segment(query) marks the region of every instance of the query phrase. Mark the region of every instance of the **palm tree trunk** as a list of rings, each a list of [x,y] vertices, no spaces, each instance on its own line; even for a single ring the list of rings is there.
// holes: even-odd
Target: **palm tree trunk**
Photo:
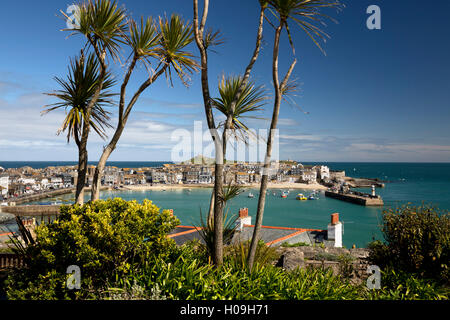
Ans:
[[[214,217],[215,199],[215,188],[213,187],[210,200],[210,204],[207,221],[208,225],[212,225],[213,221],[214,221]]]
[[[215,265],[218,266],[222,265],[223,261],[223,170],[224,166],[222,162],[221,164],[216,163],[215,168],[216,171],[215,176],[215,184],[214,188],[215,192],[214,207],[214,249],[213,260]]]
[[[91,189],[91,201],[95,201],[100,199],[101,179],[107,160],[112,152],[113,151],[108,145],[104,150],[94,172],[93,181]]]
[[[223,138],[221,142],[217,132],[213,115],[209,88],[208,73],[208,60],[207,51],[203,44],[203,35],[208,13],[209,4],[209,0],[204,0],[204,8],[201,20],[199,24],[198,11],[198,0],[193,0],[194,8],[194,20],[193,18],[195,40],[201,56],[201,80],[205,111],[208,127],[211,132],[212,138],[215,144],[216,158],[215,170],[214,199],[210,204],[210,213],[211,211],[211,206],[214,206],[214,253],[213,258],[215,265],[221,265],[223,261],[223,191],[224,167],[226,151],[226,131],[231,128],[232,118],[227,116],[227,121],[224,127]],[[256,46],[250,61],[245,71],[243,83],[239,89],[233,104],[235,105],[255,63],[259,54],[262,37],[262,29],[264,17],[264,11],[268,5],[261,6]]]
[[[91,201],[99,200],[100,196],[101,178],[108,159],[111,154],[115,149],[124,129],[131,111],[141,94],[146,88],[156,81],[158,77],[164,73],[169,65],[165,64],[152,76],[142,84],[128,104],[126,109],[124,110],[125,89],[132,71],[136,62],[134,58],[122,85],[120,102],[119,107],[119,123],[113,136],[107,147],[105,147],[95,169],[91,191]]]
[[[273,140],[278,120],[279,111],[281,103],[281,92],[279,84],[278,71],[278,60],[280,36],[284,23],[281,19],[280,24],[276,30],[274,42],[272,74],[273,76],[273,83],[275,90],[275,97],[273,113],[267,145],[265,160],[263,168],[263,173],[261,182],[260,191],[258,202],[256,218],[254,230],[250,247],[247,260],[249,268],[251,271],[253,266],[262,223],[264,211],[267,186],[268,182],[268,175],[269,171]]]
[[[76,189],[75,198],[76,203],[83,206],[84,200],[84,188],[86,183],[87,171],[88,160],[87,143],[89,132],[84,123],[83,128],[82,136],[80,142],[79,149],[78,172]]]

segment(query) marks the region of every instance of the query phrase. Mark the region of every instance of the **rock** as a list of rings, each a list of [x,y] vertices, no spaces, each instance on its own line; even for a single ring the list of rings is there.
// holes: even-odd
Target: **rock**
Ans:
[[[289,271],[295,270],[296,268],[300,268],[304,267],[305,263],[304,258],[304,253],[300,250],[296,250],[299,248],[290,248],[286,250],[285,250],[283,255],[282,255],[280,260],[282,268]]]
[[[305,258],[308,259],[315,259],[313,258],[317,255],[316,254],[325,252],[325,249],[320,247],[305,246],[296,248],[297,249],[302,252],[303,252]]]
[[[359,259],[366,259],[369,257],[370,251],[370,250],[362,248],[356,248],[354,249],[350,249],[350,253],[354,258]]]
[[[348,249],[342,248],[338,248],[332,247],[334,248],[325,248],[325,252],[331,254],[338,256],[342,255],[346,255],[350,254],[350,251]]]

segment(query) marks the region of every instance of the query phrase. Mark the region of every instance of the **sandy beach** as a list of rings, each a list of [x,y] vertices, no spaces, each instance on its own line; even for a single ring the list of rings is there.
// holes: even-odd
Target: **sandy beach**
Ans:
[[[123,186],[122,189],[126,189],[135,191],[158,190],[171,190],[180,189],[203,188],[212,188],[214,184],[163,184],[153,185],[148,184],[144,185],[131,185]],[[327,187],[319,184],[287,183],[268,183],[268,189],[280,189],[284,190],[291,189],[318,190],[327,190]],[[246,189],[259,189],[261,184],[257,184],[251,184],[241,185]]]

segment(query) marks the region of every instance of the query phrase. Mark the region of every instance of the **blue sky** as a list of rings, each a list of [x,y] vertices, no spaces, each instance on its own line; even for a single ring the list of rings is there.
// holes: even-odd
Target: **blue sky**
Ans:
[[[299,28],[292,27],[298,62],[293,75],[302,85],[294,100],[297,106],[283,104],[280,114],[280,158],[304,161],[381,161],[450,162],[450,49],[448,16],[450,1],[434,0],[427,10],[423,10],[423,1],[344,0],[346,7],[341,13],[329,12],[340,24],[329,23],[325,30],[331,37],[324,46],[327,56],[323,55]],[[79,36],[67,38],[68,33],[60,31],[66,26],[58,10],[65,10],[72,1],[10,1],[3,3],[0,14],[2,47],[0,51],[0,161],[51,160],[77,160],[77,149],[73,143],[67,145],[65,137],[56,135],[65,113],[57,112],[40,117],[43,106],[53,101],[43,93],[57,89],[54,76],[65,77],[69,58],[78,54],[85,41]],[[162,78],[145,92],[136,107],[118,146],[110,160],[169,160],[175,141],[171,141],[171,133],[177,129],[194,130],[194,121],[204,121],[200,75],[195,73],[188,89],[175,79],[173,88]],[[225,44],[217,48],[218,53],[210,55],[210,85],[215,96],[217,83],[222,74],[235,75],[242,73],[253,50],[259,10],[256,0],[239,0],[221,1],[211,0],[207,26],[221,30],[226,40]],[[188,0],[142,1],[119,0],[135,18],[177,13],[192,22],[192,2]],[[264,27],[264,42],[261,54],[252,73],[252,80],[272,94],[271,63],[273,29],[266,23]],[[366,26],[366,8],[373,3],[381,8],[381,30],[368,30]],[[280,71],[285,72],[292,59],[289,44],[284,34],[280,51]],[[89,161],[97,160],[104,143],[92,134],[89,144]],[[146,77],[142,70],[135,74],[127,92],[133,92]],[[249,126],[256,129],[268,128],[269,122],[262,120],[249,120]],[[260,117],[271,118],[272,100],[269,100]],[[113,70],[118,82],[123,78],[124,69],[117,65]],[[198,55],[195,44],[188,48]]]

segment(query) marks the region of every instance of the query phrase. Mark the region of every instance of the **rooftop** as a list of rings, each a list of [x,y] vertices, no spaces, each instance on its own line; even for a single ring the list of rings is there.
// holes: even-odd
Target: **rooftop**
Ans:
[[[262,226],[260,238],[269,246],[278,246],[285,242],[292,244],[302,242],[311,245],[318,243],[324,243],[325,246],[333,246],[334,242],[326,240],[327,234],[326,230],[281,227],[267,226]],[[179,226],[169,234],[169,237],[173,238],[177,245],[181,245],[186,242],[196,239],[204,243],[198,231],[200,227],[190,226]],[[251,240],[252,234],[253,236],[254,225],[245,225],[242,231],[236,232],[232,241],[234,242]]]

